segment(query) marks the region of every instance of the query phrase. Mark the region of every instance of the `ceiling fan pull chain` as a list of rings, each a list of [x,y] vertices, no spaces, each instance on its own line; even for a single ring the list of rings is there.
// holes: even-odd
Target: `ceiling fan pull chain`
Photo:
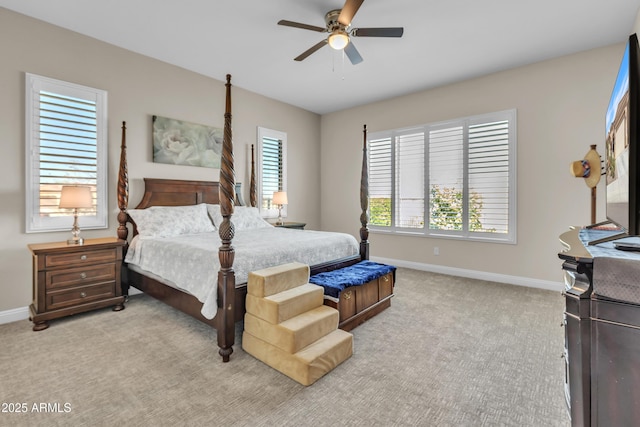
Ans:
[[[336,73],[335,72],[335,55],[332,51],[331,55],[332,61],[332,72]]]

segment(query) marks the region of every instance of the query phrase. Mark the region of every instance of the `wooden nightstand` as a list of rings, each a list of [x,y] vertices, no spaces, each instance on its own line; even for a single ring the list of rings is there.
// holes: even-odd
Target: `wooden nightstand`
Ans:
[[[30,306],[30,320],[34,322],[33,331],[47,329],[49,320],[104,307],[114,306],[113,311],[124,310],[124,298],[122,294],[120,278],[124,241],[113,238],[101,238],[99,239],[86,239],[84,245],[72,245],[62,242],[28,245],[33,257],[33,302]]]
[[[294,222],[285,222],[281,224],[273,223],[274,226],[279,227],[303,230],[306,225],[306,223]]]

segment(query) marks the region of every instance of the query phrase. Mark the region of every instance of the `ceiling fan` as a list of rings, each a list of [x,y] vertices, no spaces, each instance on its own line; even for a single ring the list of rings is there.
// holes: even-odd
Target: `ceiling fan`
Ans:
[[[319,32],[328,32],[329,36],[293,59],[300,62],[327,44],[337,50],[343,50],[353,65],[359,64],[363,60],[350,38],[353,37],[402,37],[403,33],[403,27],[374,28],[351,28],[351,22],[354,16],[364,1],[365,0],[346,0],[343,8],[329,11],[325,16],[326,27],[321,27],[285,20],[279,20],[278,25],[293,27]]]

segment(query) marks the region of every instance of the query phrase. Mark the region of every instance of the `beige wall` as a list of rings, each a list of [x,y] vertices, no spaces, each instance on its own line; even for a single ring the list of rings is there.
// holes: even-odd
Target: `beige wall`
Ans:
[[[142,177],[218,180],[219,171],[214,169],[153,164],[150,134],[151,116],[155,114],[220,127],[224,124],[224,75],[215,80],[193,73],[0,8],[0,51],[2,55],[0,66],[0,118],[3,148],[0,164],[3,178],[0,182],[0,236],[0,312],[26,307],[31,301],[31,256],[26,246],[30,243],[66,240],[67,233],[25,234],[24,76],[27,72],[103,89],[108,91],[109,149],[109,230],[84,230],[84,237],[115,236],[117,207],[115,193],[119,156],[121,122],[126,120],[130,182],[130,204],[136,204],[142,195]],[[320,224],[319,203],[319,146],[320,116],[241,89],[242,81],[233,87],[233,132],[237,181],[248,183],[247,145],[255,142],[258,125],[288,133],[289,176],[296,178],[289,180],[289,218],[307,222],[310,228],[318,228]]]
[[[233,80],[233,123],[237,180],[248,182],[246,145],[255,141],[257,125],[288,132],[289,150],[289,218],[309,223],[309,227],[358,234],[360,209],[358,200],[363,123],[375,131],[512,108],[518,109],[518,243],[514,245],[460,242],[450,240],[371,234],[372,255],[420,264],[556,282],[561,280],[558,237],[569,225],[589,223],[589,191],[582,181],[569,175],[569,162],[582,158],[591,144],[597,144],[602,155],[605,110],[623,48],[622,43],[456,84],[326,115],[322,117],[241,89],[242,83]],[[29,72],[107,90],[109,95],[109,167],[110,229],[84,232],[85,237],[115,236],[115,185],[119,155],[121,121],[127,120],[131,205],[140,200],[143,176],[211,180],[218,179],[218,170],[153,164],[150,135],[151,116],[156,114],[217,126],[223,126],[224,98],[223,75],[217,81],[11,12],[0,8],[0,51],[3,55],[0,67],[0,127],[5,147],[0,162],[3,178],[0,183],[1,242],[0,247],[0,313],[16,309],[22,310],[31,301],[31,259],[26,244],[67,239],[67,233],[24,234],[24,72]],[[598,219],[604,218],[603,186],[599,186]],[[440,256],[433,256],[433,246],[440,247]],[[634,30],[640,30],[640,15]]]
[[[571,225],[589,224],[590,220],[590,192],[583,181],[572,177],[569,172],[570,161],[582,159],[591,144],[597,144],[600,154],[604,153],[604,117],[620,60],[624,49],[624,43],[494,74],[460,83],[322,116],[321,143],[322,172],[321,214],[322,228],[348,232],[357,229],[360,210],[357,198],[362,139],[362,125],[366,123],[370,132],[410,126],[513,108],[517,109],[517,245],[467,242],[433,238],[393,236],[371,233],[371,256],[412,262],[427,266],[440,266],[559,283],[562,279],[557,252],[561,249],[557,237]],[[604,186],[599,186],[597,218],[604,219]],[[434,246],[439,246],[440,256],[434,256]],[[345,190],[338,193],[333,189],[341,187]],[[338,170],[342,173],[328,173]]]

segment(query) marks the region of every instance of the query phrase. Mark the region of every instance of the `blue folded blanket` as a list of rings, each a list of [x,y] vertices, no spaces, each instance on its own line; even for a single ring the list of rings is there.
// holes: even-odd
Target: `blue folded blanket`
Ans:
[[[362,261],[354,265],[339,269],[314,275],[309,278],[310,283],[316,284],[324,287],[324,294],[333,297],[338,298],[341,291],[350,286],[362,285],[386,274],[395,271],[397,267],[369,261]]]

